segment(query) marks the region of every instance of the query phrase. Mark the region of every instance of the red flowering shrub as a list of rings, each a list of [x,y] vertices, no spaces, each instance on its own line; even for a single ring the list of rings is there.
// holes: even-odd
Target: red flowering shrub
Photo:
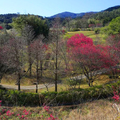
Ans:
[[[112,48],[109,46],[103,46],[99,45],[95,46],[93,43],[93,40],[91,38],[87,37],[82,34],[77,34],[73,36],[69,39],[68,38],[67,45],[69,56],[70,58],[75,61],[83,72],[86,77],[90,80],[93,81],[93,77],[97,75],[97,71],[96,73],[95,71],[105,68],[111,68],[109,67],[114,66],[118,63],[118,59],[115,54],[112,53]],[[91,76],[90,74],[91,72]]]
[[[87,37],[82,34],[75,34],[75,35],[68,39],[67,44],[68,49],[72,47],[73,48],[77,47],[77,48],[85,45],[89,45],[92,46],[93,44],[93,40],[91,38]]]
[[[112,97],[115,101],[119,102],[120,98],[120,94],[118,88],[113,86],[112,87],[114,96]]]
[[[33,117],[34,114],[34,118],[35,117],[39,117],[39,119],[40,119],[44,120],[42,119],[49,120],[58,120],[58,118],[53,116],[52,112],[50,111],[50,107],[48,106],[43,106],[43,108],[45,111],[45,113],[48,113],[46,115],[36,114],[36,116],[35,115],[34,111],[33,113],[25,109],[21,111],[17,111],[20,112],[16,114],[16,113],[11,111],[11,110],[1,108],[2,99],[1,101],[0,99],[0,120],[6,120],[10,119],[13,120],[11,119],[16,117],[16,119],[29,119],[30,116],[30,118]]]
[[[0,30],[4,29],[2,28],[4,27],[0,26]]]
[[[98,46],[93,45],[93,40],[91,38],[87,37],[82,34],[76,34],[76,35],[71,37],[67,42],[68,51],[70,56],[73,59],[77,62],[81,62],[85,65],[91,64],[90,67],[94,66],[95,68],[95,66],[100,68],[108,68],[108,67],[116,65],[116,63],[118,63],[117,59],[113,59],[116,57],[114,54],[110,54],[111,47],[110,46],[106,46],[96,45]]]

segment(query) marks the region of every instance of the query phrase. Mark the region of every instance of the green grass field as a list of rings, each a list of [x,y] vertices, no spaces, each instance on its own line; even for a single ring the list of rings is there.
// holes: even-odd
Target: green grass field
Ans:
[[[94,42],[97,41],[97,44],[104,44],[105,42],[105,37],[107,37],[103,34],[95,34],[95,32],[93,31],[77,31],[73,32],[67,32],[64,36],[65,39],[69,38],[74,35],[77,34],[82,34],[80,33],[84,34],[84,35],[89,37],[93,39]]]
[[[73,32],[67,32],[65,35],[65,37],[71,38],[70,37],[76,34],[80,34],[81,33],[87,36],[90,36],[95,34],[94,31],[77,31]]]

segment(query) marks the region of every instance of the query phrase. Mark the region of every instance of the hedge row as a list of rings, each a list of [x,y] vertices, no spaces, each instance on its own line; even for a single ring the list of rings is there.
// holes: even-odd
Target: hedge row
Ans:
[[[80,103],[89,100],[97,99],[101,98],[105,98],[109,96],[113,96],[113,91],[112,86],[118,87],[119,88],[120,83],[119,81],[115,83],[102,86],[103,85],[91,87],[86,89],[79,89],[67,91],[59,92],[45,92],[40,94],[34,93],[28,93],[22,92],[15,90],[8,90],[0,89],[0,98],[3,102],[2,103],[6,105],[10,105],[15,106],[15,105],[24,106],[40,106],[44,104],[51,105],[56,105],[71,104]]]

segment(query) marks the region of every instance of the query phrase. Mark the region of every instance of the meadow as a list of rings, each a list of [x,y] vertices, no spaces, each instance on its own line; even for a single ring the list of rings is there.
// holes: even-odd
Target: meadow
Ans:
[[[97,44],[104,44],[105,42],[106,36],[107,35],[103,34],[98,33],[100,34],[95,34],[95,31],[77,31],[73,32],[67,32],[64,36],[65,40],[67,38],[69,38],[74,35],[77,34],[82,34],[80,33],[84,34],[84,35],[89,37],[93,39],[94,42],[97,42]]]

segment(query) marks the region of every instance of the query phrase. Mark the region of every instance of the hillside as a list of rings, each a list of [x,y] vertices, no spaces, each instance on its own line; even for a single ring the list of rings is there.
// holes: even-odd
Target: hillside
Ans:
[[[49,18],[54,18],[58,17],[63,18],[69,17],[73,18],[82,17],[86,14],[94,15],[94,14],[98,13],[98,14],[102,12],[106,12],[106,11],[110,12],[114,10],[116,10],[120,8],[120,5],[116,6],[110,7],[106,9],[99,12],[85,12],[79,13],[65,12],[59,13],[52,16]]]
[[[115,7],[111,7],[107,9],[97,13],[91,16],[91,18],[95,18],[94,19],[103,21],[103,25],[107,24],[108,23],[113,19],[120,16],[120,6],[113,6]]]
[[[10,29],[12,27],[8,24],[11,23],[12,23],[12,19],[17,17],[21,15],[25,15],[24,14],[20,14],[12,13],[10,14],[0,14],[0,24],[4,24],[4,25],[6,29]],[[39,17],[43,19],[40,15]]]
[[[112,7],[111,7],[103,11],[109,11],[109,12],[120,8],[120,5]]]
[[[54,18],[58,17],[62,18],[71,17],[72,18],[81,17],[86,13],[80,13],[78,14],[70,12],[61,12],[63,13],[59,13],[50,17],[50,18]]]

